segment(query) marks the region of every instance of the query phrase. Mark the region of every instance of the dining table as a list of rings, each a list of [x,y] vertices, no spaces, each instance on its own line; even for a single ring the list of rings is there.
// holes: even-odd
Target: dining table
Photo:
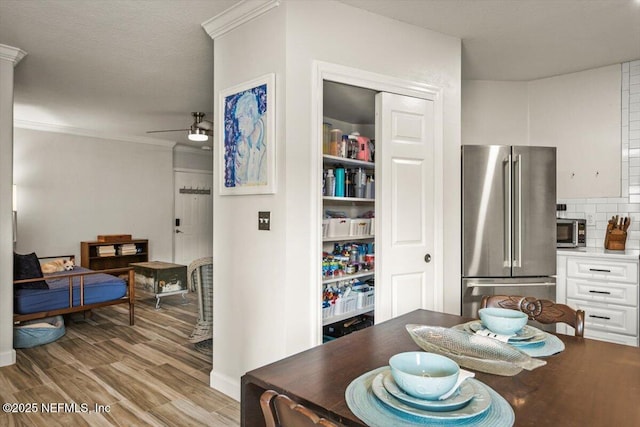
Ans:
[[[640,348],[561,334],[554,334],[565,346],[559,353],[539,358],[548,362],[543,366],[506,376],[474,371],[476,380],[489,387],[505,400],[513,411],[513,426],[640,426]],[[423,325],[451,328],[473,320],[461,316],[420,309],[401,315],[248,372],[241,379],[241,426],[265,426],[259,400],[263,391],[272,390],[284,394],[325,418],[346,426],[363,426],[368,425],[350,410],[345,393],[352,382],[365,374],[388,365],[389,358],[397,353],[421,350],[407,331],[406,324]]]

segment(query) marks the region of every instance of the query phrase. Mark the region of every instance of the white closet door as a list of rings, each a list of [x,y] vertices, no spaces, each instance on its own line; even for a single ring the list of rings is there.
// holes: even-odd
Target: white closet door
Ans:
[[[435,263],[433,259],[435,246],[434,237],[435,212],[434,193],[434,142],[435,138],[434,117],[434,101],[380,92],[376,97],[376,181],[379,186],[376,190],[376,246],[376,270],[377,274],[375,320],[380,322],[419,308],[434,309]],[[426,262],[427,255],[432,258],[431,262]]]
[[[202,257],[211,257],[213,250],[213,207],[211,191],[213,177],[211,173],[189,172],[176,171],[174,174],[175,218],[180,220],[180,226],[174,226],[174,262],[183,265],[188,265],[195,260]],[[200,193],[196,190],[205,190]]]

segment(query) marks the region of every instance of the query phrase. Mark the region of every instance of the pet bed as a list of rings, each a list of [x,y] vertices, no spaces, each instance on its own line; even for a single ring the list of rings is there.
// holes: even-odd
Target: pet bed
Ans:
[[[66,332],[63,317],[59,315],[57,316],[24,322],[14,327],[13,342],[13,348],[29,348],[53,342],[63,336]]]
[[[73,270],[59,272],[24,280],[14,280],[14,322],[18,322],[77,312],[88,311],[92,309],[110,305],[125,303],[129,303],[129,317],[130,325],[134,325],[135,282],[132,267],[95,271],[76,266]],[[30,286],[30,284],[42,282],[43,278],[46,285]],[[117,275],[128,274],[128,281],[124,280]],[[63,256],[73,260],[74,256]]]

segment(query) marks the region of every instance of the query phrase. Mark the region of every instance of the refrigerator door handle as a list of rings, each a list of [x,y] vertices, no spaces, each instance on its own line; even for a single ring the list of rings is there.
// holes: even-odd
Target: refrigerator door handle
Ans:
[[[476,288],[499,287],[512,287],[517,286],[521,287],[540,286],[556,286],[556,282],[539,282],[517,283],[513,282],[509,283],[491,283],[489,282],[485,283],[471,282],[466,283],[467,288]]]
[[[513,268],[518,268],[522,267],[522,158],[519,153],[514,159],[515,181],[515,201],[514,212],[515,216],[513,232],[515,240],[514,245]]]
[[[504,209],[504,237],[503,248],[504,252],[503,267],[508,268],[512,267],[512,253],[511,243],[512,237],[511,233],[512,223],[511,209],[512,201],[512,157],[510,153],[503,163],[504,170]]]

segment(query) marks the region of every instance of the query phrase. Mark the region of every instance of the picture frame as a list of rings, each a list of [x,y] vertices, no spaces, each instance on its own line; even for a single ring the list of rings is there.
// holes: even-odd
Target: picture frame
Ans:
[[[276,193],[275,85],[275,73],[270,73],[220,91],[218,115],[220,149],[219,153],[220,195],[238,195],[271,194]]]

